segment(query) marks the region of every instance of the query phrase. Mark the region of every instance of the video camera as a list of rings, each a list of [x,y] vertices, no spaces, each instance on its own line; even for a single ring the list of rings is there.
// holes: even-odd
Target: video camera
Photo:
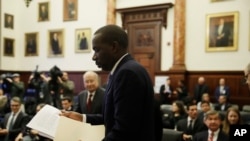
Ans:
[[[1,77],[2,81],[3,79],[2,88],[5,94],[6,93],[10,93],[11,85],[12,85],[8,80],[8,78],[12,79],[12,74],[10,73],[4,73],[6,74],[2,74]]]
[[[38,65],[37,65],[35,70],[33,71],[31,75],[33,75],[33,78],[31,79],[28,87],[31,88],[39,89],[42,82],[42,80],[40,76],[41,73],[38,71]]]
[[[62,77],[63,75],[63,73],[56,65],[50,69],[49,74],[51,78],[51,80],[49,82],[49,89],[55,92],[57,92],[59,88],[58,79],[58,77]]]

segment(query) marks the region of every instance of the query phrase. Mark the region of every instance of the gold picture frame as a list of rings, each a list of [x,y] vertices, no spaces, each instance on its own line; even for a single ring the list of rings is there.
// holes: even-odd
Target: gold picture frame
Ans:
[[[50,6],[49,2],[41,2],[43,3],[38,3],[38,22],[43,22],[51,20],[50,19]]]
[[[4,40],[4,46],[3,55],[6,56],[14,57],[15,56],[14,51],[15,53],[15,40],[14,39],[5,37]]]
[[[229,1],[233,1],[231,0],[211,0],[211,2],[222,2]]]
[[[238,19],[239,13],[237,12],[228,12],[224,13],[208,14],[206,17],[206,51],[208,52],[227,51],[236,51],[238,48]]]
[[[91,39],[91,29],[89,28],[84,28],[80,29],[76,29],[75,32],[75,52],[78,53],[87,53],[91,52],[91,45],[90,47]]]
[[[64,55],[64,30],[62,29],[57,29],[53,30],[49,30],[48,33],[48,57],[63,57]]]
[[[73,21],[77,20],[78,14],[78,0],[63,0],[63,20],[66,21]]]
[[[10,14],[5,13],[4,16],[4,26],[5,28],[14,29],[14,16]]]
[[[24,42],[25,52],[24,50],[25,54],[23,55],[28,56],[38,56],[39,44],[38,36],[39,36],[38,32],[34,32],[30,33],[25,33],[25,44]]]

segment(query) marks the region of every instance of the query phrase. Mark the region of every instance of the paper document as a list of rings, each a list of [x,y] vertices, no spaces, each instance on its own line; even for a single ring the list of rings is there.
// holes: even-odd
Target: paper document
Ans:
[[[50,105],[45,105],[32,119],[27,125],[27,127],[37,130],[38,130],[40,135],[52,139],[56,136],[55,135],[60,117],[59,115],[61,112],[60,110]]]
[[[55,141],[99,141],[103,139],[104,137],[105,130],[103,125],[93,126],[89,124],[77,121],[63,116],[58,115],[62,112],[60,110],[50,105],[46,105],[37,113],[27,125],[27,127],[29,127],[38,131],[40,135],[51,139]]]

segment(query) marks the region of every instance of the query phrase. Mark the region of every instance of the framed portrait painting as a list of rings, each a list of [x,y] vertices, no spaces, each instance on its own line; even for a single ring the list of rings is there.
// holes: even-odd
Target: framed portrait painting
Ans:
[[[78,0],[63,0],[63,20],[66,21],[72,21],[77,20],[78,14]]]
[[[39,50],[38,45],[39,45],[38,42],[38,33],[36,32],[32,33],[26,33],[25,36],[25,42],[24,47],[25,45],[25,56],[38,56],[38,48]]]
[[[91,50],[90,44],[91,42],[91,29],[89,28],[85,28],[81,29],[76,29],[75,34],[75,52],[78,53],[83,53],[90,52]]]
[[[3,52],[4,54],[2,55],[7,56],[15,57],[14,56],[14,52],[15,48],[14,43],[15,40],[11,38],[4,38],[4,48]]]
[[[63,29],[60,29],[56,30],[49,30],[48,35],[48,57],[63,57],[64,55],[64,31]]]
[[[5,28],[14,29],[14,16],[10,14],[5,13],[4,16],[4,26]]]
[[[238,12],[228,12],[226,13],[208,14],[206,17],[206,50],[207,52],[226,51],[236,51],[238,48]]]
[[[40,22],[49,21],[50,17],[50,13],[49,2],[41,2],[43,3],[38,3],[38,21]]]

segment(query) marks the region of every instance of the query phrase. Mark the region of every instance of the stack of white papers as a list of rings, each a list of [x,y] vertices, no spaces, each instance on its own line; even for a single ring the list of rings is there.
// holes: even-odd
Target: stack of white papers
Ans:
[[[38,131],[40,135],[51,139],[55,141],[99,141],[103,139],[104,137],[104,127],[103,125],[93,126],[89,124],[81,122],[62,116],[58,115],[62,112],[60,110],[50,105],[46,105],[37,113],[27,125],[27,127],[34,129]]]

